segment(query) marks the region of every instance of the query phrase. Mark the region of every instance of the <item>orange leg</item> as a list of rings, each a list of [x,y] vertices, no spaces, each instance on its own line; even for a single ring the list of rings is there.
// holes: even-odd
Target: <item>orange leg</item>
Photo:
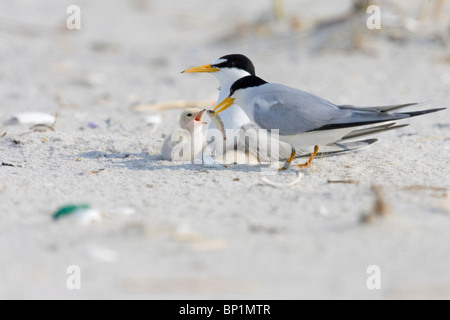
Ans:
[[[293,159],[295,158],[296,153],[295,148],[292,147],[291,155],[290,157],[285,163],[282,168],[278,169],[281,170],[287,170],[287,168],[289,168]]]
[[[307,162],[303,164],[298,165],[294,165],[299,168],[303,168],[312,167],[312,161],[317,154],[319,150],[319,146],[316,145],[314,148],[314,152],[311,155],[311,156]]]

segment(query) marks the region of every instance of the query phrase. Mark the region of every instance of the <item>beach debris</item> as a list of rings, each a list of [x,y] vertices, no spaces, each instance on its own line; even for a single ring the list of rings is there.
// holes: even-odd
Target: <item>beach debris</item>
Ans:
[[[302,178],[305,175],[299,171],[295,171],[296,176],[294,180],[290,181],[284,171],[280,171],[275,167],[270,167],[266,168],[261,168],[262,172],[261,173],[261,181],[270,186],[277,188],[285,188],[293,186],[297,184]],[[283,181],[281,182],[276,182],[275,180]]]
[[[70,217],[74,219],[82,224],[86,224],[95,223],[101,222],[102,218],[101,213],[97,210],[93,209],[90,205],[86,204],[69,204],[71,205],[66,205],[59,208],[53,215],[53,220],[58,220],[62,218]]]
[[[266,225],[258,224],[251,224],[249,225],[248,226],[248,230],[252,233],[274,234],[278,234],[285,233],[287,229],[281,226]]]
[[[54,129],[58,115],[57,111],[54,116],[54,119],[51,125],[45,124],[47,123],[42,123],[36,124],[29,128],[32,130],[32,132],[46,132],[48,128],[49,129],[52,131],[56,131]],[[27,132],[22,134],[23,135],[30,133],[31,132]]]
[[[89,128],[94,129],[98,128],[100,126],[94,122],[89,122],[87,125]]]
[[[232,180],[234,181],[240,181],[240,178],[237,177]]]
[[[102,168],[100,169],[91,171],[87,174],[90,175],[97,174],[106,169]]]
[[[441,140],[441,139],[445,140],[449,140],[450,138],[450,136],[446,135],[448,136],[436,136],[424,137],[417,140],[418,141],[422,141],[437,140]]]
[[[20,137],[30,134],[34,132],[45,132],[48,130],[55,131],[54,128],[58,114],[56,112],[54,116],[46,113],[40,112],[24,112],[14,115],[6,124],[34,124],[30,128],[30,130],[22,133],[17,136]],[[18,138],[13,138],[12,142],[17,145],[24,144],[24,142]],[[42,137],[41,139],[46,142],[49,142],[48,138]],[[6,135],[6,131],[2,136],[2,137]]]
[[[23,124],[44,125],[52,125],[55,121],[56,117],[50,114],[42,112],[20,112],[22,113],[18,113],[11,118],[7,123],[10,124]]]
[[[105,121],[106,124],[108,128],[115,124],[119,123],[119,121],[111,118],[107,118]]]
[[[181,100],[171,101],[151,103],[136,104],[131,107],[132,111],[138,112],[142,111],[155,110],[178,109],[187,108],[204,107],[208,107],[212,106],[216,104],[216,99],[211,99],[207,100],[191,101]]]
[[[412,192],[420,192],[422,195],[424,191],[426,191],[430,192],[432,196],[439,197],[446,197],[448,192],[448,189],[444,187],[438,187],[434,186],[422,185],[415,184],[413,185],[399,187],[405,191]]]
[[[14,165],[12,164],[7,163],[3,162],[1,162],[1,166],[7,166],[14,167]]]
[[[0,137],[5,137],[7,134],[7,132],[3,132],[1,136]]]
[[[388,216],[392,214],[392,210],[386,201],[382,193],[382,187],[377,185],[373,185],[371,189],[374,193],[375,199],[372,210],[369,212],[361,214],[360,221],[362,223],[373,223],[380,218]]]
[[[350,179],[348,180],[327,180],[328,183],[345,184],[357,184],[357,186],[360,182],[357,180]]]
[[[105,41],[95,41],[91,43],[90,48],[91,50],[95,52],[116,53],[120,51],[120,46],[118,43],[114,43]]]
[[[297,176],[297,177],[294,181],[287,183],[279,183],[271,181],[266,177],[262,177],[261,180],[262,182],[266,183],[266,184],[276,188],[283,188],[293,186],[295,185],[301,180],[302,176],[302,175],[298,173]]]

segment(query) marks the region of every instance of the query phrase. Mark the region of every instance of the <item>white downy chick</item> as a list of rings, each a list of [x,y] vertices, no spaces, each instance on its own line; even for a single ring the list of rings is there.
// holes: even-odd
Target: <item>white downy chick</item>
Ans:
[[[161,152],[162,157],[164,160],[177,161],[190,161],[194,160],[195,163],[201,163],[202,159],[202,153],[205,143],[203,128],[206,123],[202,119],[205,109],[201,110],[197,108],[189,108],[182,112],[179,121],[179,128],[175,129],[171,134],[167,136],[163,144]]]

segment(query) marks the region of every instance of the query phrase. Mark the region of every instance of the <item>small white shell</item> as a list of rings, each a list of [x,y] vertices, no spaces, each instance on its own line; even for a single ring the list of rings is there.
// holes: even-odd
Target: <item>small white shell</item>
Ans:
[[[102,221],[102,217],[100,212],[97,210],[89,208],[90,209],[79,209],[75,211],[72,215],[79,223],[84,224],[98,223]]]
[[[9,124],[13,124],[17,123],[22,124],[45,124],[49,125],[53,124],[55,120],[55,116],[46,113],[40,112],[23,112],[15,115],[8,121]]]
[[[157,114],[150,114],[146,116],[145,115],[145,120],[147,124],[152,125],[160,124],[162,120],[162,119],[161,115]]]

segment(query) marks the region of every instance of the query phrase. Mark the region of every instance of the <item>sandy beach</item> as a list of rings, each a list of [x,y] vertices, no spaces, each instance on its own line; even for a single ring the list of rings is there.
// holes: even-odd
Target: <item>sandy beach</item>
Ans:
[[[275,22],[271,1],[161,1],[141,0],[109,2],[80,0],[81,29],[69,30],[66,25],[68,1],[41,1],[37,2],[17,1],[0,5],[0,299],[450,299],[450,23],[441,27],[436,19],[424,33],[410,27],[418,12],[405,10],[406,17],[395,16],[389,2],[380,1],[382,29],[367,30],[365,12],[332,27],[322,24],[350,13],[351,1],[285,1],[286,18]],[[274,187],[262,181],[265,171],[258,165],[240,164],[213,168],[161,160],[160,152],[164,137],[176,128],[181,109],[135,111],[136,105],[177,100],[193,101],[217,98],[219,82],[208,74],[180,74],[185,69],[213,62],[219,57],[231,53],[243,53],[253,61],[259,77],[311,92],[335,103],[371,106],[418,102],[429,102],[417,109],[448,107],[443,111],[398,122],[410,126],[373,136],[380,140],[369,147],[336,156],[315,158],[312,169],[300,170],[301,179],[294,186]],[[52,218],[56,210],[70,204],[88,204],[101,214],[101,222],[81,223],[75,217]],[[32,124],[12,122],[12,118],[24,112],[42,112],[57,117],[54,126],[32,128]],[[295,180],[298,173],[293,169],[269,178],[280,184]],[[379,269],[379,288],[370,288],[372,265]],[[78,288],[70,287],[73,279],[72,266],[79,271]],[[161,122],[148,124],[148,116]]]

